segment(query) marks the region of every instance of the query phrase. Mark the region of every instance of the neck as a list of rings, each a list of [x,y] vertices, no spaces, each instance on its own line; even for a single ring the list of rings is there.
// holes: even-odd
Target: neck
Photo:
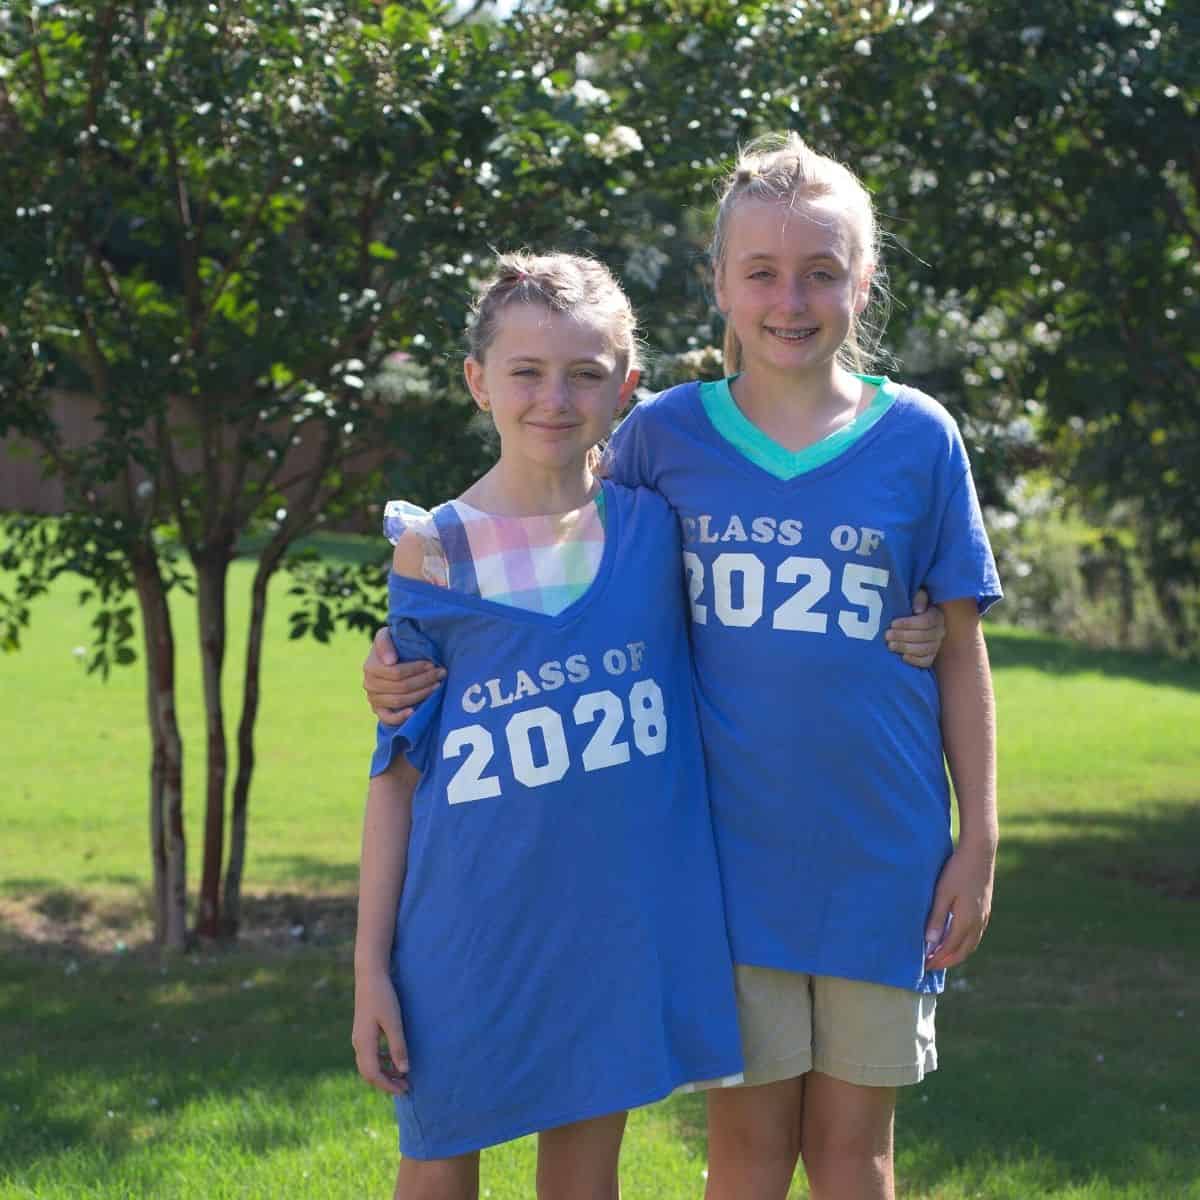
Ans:
[[[507,461],[503,455],[494,467],[462,495],[463,499],[474,506],[499,516],[528,516],[564,513],[583,507],[596,493],[600,484],[585,462],[562,468],[549,468],[523,461],[518,463]]]
[[[753,420],[758,416],[767,417],[785,412],[817,418],[857,409],[863,391],[861,382],[837,363],[827,363],[806,372],[775,372],[761,369],[747,370],[731,385],[739,407]]]

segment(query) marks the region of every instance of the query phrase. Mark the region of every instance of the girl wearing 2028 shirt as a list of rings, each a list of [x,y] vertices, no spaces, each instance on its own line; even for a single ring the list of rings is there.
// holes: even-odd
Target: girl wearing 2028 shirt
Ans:
[[[625,1111],[683,1087],[740,1082],[741,1060],[732,973],[692,687],[677,522],[662,497],[595,478],[591,453],[637,381],[632,313],[612,275],[590,260],[558,256],[505,258],[475,311],[466,376],[478,405],[493,414],[503,445],[498,464],[460,497],[426,513],[406,504],[389,505],[387,524],[397,543],[389,585],[389,630],[399,652],[438,662],[446,681],[399,730],[380,726],[364,825],[353,1041],[363,1077],[394,1095],[402,1153],[396,1196],[464,1200],[477,1194],[479,1149],[540,1131],[538,1191],[556,1198],[613,1197]]]

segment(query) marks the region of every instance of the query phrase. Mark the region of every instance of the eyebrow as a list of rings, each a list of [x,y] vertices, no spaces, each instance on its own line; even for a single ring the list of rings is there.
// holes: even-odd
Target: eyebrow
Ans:
[[[772,263],[779,259],[777,255],[762,251],[741,255],[737,261],[742,264],[747,264],[760,261]],[[842,260],[833,252],[821,252],[806,257],[803,261],[810,263],[818,261],[826,261],[840,264]]]
[[[525,355],[516,355],[505,358],[505,363],[510,366],[520,364],[543,365],[548,361],[541,357]],[[582,357],[570,361],[569,366],[587,365],[604,366],[604,360],[600,358]]]

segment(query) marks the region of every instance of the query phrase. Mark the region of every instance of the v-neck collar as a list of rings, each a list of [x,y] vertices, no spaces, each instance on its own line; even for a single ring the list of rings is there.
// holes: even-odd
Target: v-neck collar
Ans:
[[[846,424],[818,441],[797,451],[789,450],[772,439],[743,413],[732,395],[729,378],[700,383],[700,396],[705,412],[717,433],[744,458],[777,479],[786,482],[824,465],[841,455],[870,430],[891,407],[899,395],[896,385],[885,376],[856,375],[857,379],[876,386],[877,390],[869,406]]]
[[[610,480],[600,479],[603,501],[604,544],[601,560],[595,576],[583,593],[557,614],[549,614],[522,608],[404,576],[389,571],[389,594],[394,590],[436,597],[468,609],[522,623],[556,628],[569,624],[598,598],[604,590],[611,574],[621,533],[621,507],[615,501]]]

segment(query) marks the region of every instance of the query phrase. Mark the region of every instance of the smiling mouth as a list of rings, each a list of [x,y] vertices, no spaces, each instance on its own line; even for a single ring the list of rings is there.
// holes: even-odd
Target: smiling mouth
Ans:
[[[766,331],[773,336],[782,340],[793,343],[801,342],[813,336],[817,331],[817,327],[789,328],[765,326]]]

